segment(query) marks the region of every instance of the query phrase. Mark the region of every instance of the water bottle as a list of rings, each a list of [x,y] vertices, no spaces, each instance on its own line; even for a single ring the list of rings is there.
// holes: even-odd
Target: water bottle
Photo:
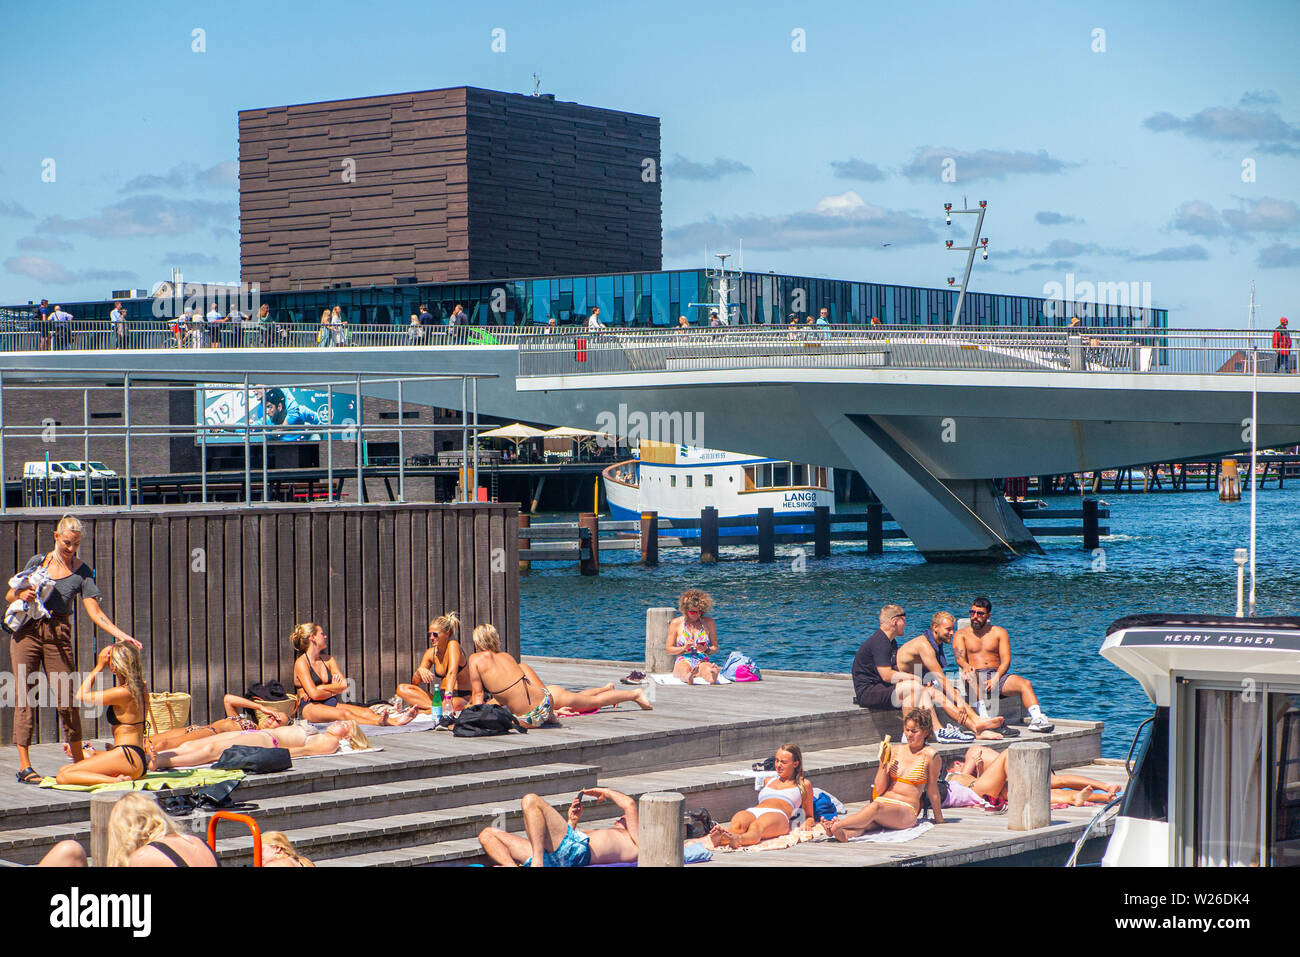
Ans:
[[[443,693],[441,687],[435,687],[432,698],[431,713],[432,720],[436,723],[441,720],[442,714]]]

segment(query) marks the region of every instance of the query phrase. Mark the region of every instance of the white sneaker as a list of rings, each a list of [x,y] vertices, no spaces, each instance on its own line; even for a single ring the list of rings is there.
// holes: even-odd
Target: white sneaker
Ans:
[[[1027,727],[1029,730],[1042,733],[1047,733],[1054,730],[1054,725],[1049,721],[1045,715],[1040,714],[1029,721]]]
[[[949,723],[944,727],[937,730],[936,735],[937,740],[943,743],[968,743],[974,741],[976,736],[972,732],[953,723]]]

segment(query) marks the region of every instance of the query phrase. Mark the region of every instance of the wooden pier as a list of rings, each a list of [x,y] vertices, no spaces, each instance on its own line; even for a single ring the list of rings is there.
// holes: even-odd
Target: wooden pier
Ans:
[[[800,743],[812,782],[854,808],[867,799],[876,768],[875,745],[886,732],[898,739],[899,713],[862,710],[853,704],[848,676],[768,671],[761,682],[707,687],[654,686],[655,710],[645,713],[631,703],[593,715],[562,719],[562,726],[494,738],[466,739],[435,730],[372,734],[371,742],[383,751],[300,760],[292,771],[246,777],[233,798],[257,805],[251,812],[264,829],[283,829],[299,851],[323,866],[399,866],[483,863],[476,834],[488,824],[522,831],[520,800],[528,791],[540,794],[562,812],[580,787],[608,786],[635,796],[668,789],[684,793],[687,808],[705,807],[721,822],[754,801],[753,777],[734,774],[789,742]],[[1094,811],[1073,808],[1052,813],[1052,825],[1033,831],[1008,831],[1005,816],[976,809],[955,809],[944,814],[951,821],[906,844],[808,844],[772,852],[717,853],[709,866],[943,864],[1063,860]],[[64,837],[88,841],[90,800],[87,794],[26,787],[0,776],[0,861],[31,864]],[[1071,768],[1101,778],[1123,774],[1114,764],[1099,764],[1102,724],[1054,717],[1055,732],[989,743],[997,748],[1028,739],[1051,743],[1053,768]],[[544,681],[575,689],[616,681],[639,663],[528,657]],[[223,864],[249,863],[252,839],[233,835],[218,845]],[[49,773],[64,760],[56,744],[33,747],[34,764]],[[618,814],[606,804],[587,806],[583,822],[596,828]],[[206,814],[185,819],[197,832],[206,827]],[[940,745],[946,758],[964,752],[965,745]],[[14,761],[13,749],[4,747],[0,763]],[[1020,725],[1019,706],[1003,712]]]

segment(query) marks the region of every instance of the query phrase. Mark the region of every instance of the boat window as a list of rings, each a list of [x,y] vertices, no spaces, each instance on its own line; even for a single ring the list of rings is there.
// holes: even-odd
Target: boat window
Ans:
[[[706,473],[704,476],[704,487],[713,487],[713,475],[710,473]]]
[[[772,466],[772,480],[771,485],[775,487],[788,486],[790,484],[790,463],[779,463]]]
[[[677,476],[674,474],[670,476],[670,487],[676,487],[677,483]]]
[[[1168,818],[1168,772],[1169,708],[1158,708],[1155,717],[1147,730],[1146,738],[1135,759],[1133,774],[1120,812],[1124,817],[1165,822]]]
[[[1196,691],[1195,705],[1196,725],[1194,768],[1193,851],[1195,866],[1255,866],[1260,859],[1260,786],[1262,774],[1264,695],[1256,695],[1250,702],[1239,690],[1200,689]]]
[[[1270,694],[1270,701],[1270,791],[1271,799],[1268,853],[1268,865],[1273,866],[1300,866],[1300,695]]]
[[[801,486],[809,484],[807,474],[807,466],[801,463],[791,465],[791,479],[789,484],[797,486]]]
[[[685,484],[687,488],[693,487],[693,475],[687,474],[685,477],[686,481]]]

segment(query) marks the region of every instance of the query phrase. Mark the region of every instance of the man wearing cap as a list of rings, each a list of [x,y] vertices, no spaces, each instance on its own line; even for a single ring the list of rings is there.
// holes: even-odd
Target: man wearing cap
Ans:
[[[1278,325],[1273,332],[1272,346],[1276,354],[1276,363],[1275,372],[1291,372],[1290,358],[1291,350],[1291,338],[1287,327],[1288,321],[1286,317],[1282,317]]]

